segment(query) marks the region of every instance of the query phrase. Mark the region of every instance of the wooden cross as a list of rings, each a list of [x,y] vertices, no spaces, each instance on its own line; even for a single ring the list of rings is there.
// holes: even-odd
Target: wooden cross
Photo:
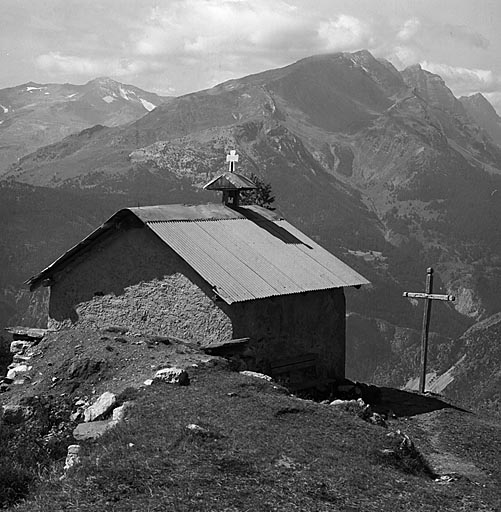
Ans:
[[[234,173],[235,169],[235,163],[239,161],[239,156],[236,152],[235,150],[231,150],[229,154],[226,157],[226,162],[229,162],[229,171]]]
[[[404,292],[402,296],[410,298],[422,299],[426,300],[425,304],[422,327],[421,350],[421,372],[419,386],[419,391],[424,394],[425,390],[427,356],[428,348],[428,339],[430,320],[432,300],[454,301],[455,297],[451,295],[441,295],[432,293],[433,287],[433,268],[427,268],[426,293],[416,292]]]

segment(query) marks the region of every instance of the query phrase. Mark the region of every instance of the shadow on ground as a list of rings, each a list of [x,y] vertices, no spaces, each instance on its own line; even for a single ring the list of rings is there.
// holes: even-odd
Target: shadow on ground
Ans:
[[[419,415],[442,409],[452,409],[459,410],[463,412],[469,412],[465,410],[450,404],[434,396],[418,394],[417,392],[406,391],[393,388],[380,387],[381,397],[377,404],[371,405],[372,409],[376,412],[383,413],[387,413],[390,411],[398,417]]]

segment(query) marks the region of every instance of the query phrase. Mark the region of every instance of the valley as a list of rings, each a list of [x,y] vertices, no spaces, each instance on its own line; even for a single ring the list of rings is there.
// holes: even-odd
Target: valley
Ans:
[[[256,174],[272,186],[277,212],[369,279],[372,285],[347,293],[348,376],[353,379],[401,387],[417,374],[422,306],[401,297],[404,289],[422,290],[427,266],[436,268],[436,292],[457,295],[456,303],[439,305],[433,310],[430,369],[440,376],[461,360],[464,385],[456,381],[443,392],[469,394],[494,409],[499,405],[499,377],[480,373],[483,339],[496,339],[494,315],[500,311],[498,293],[501,282],[501,195],[501,150],[494,115],[480,100],[488,115],[474,114],[475,101],[455,98],[440,77],[414,65],[400,72],[389,63],[364,51],[313,56],[285,67],[222,83],[210,89],[166,100],[129,88],[126,97],[136,99],[133,111],[118,89],[108,92],[100,81],[92,100],[63,84],[57,88],[78,101],[45,105],[43,115],[52,118],[60,131],[39,130],[34,116],[9,117],[15,101],[1,89],[0,140],[5,146],[0,192],[1,234],[0,323],[43,325],[44,299],[23,289],[21,283],[80,240],[122,206],[220,201],[215,194],[201,190],[204,183],[224,168],[227,150],[236,149],[240,156],[239,173]],[[29,134],[21,121],[34,129],[25,142],[9,141],[15,126]],[[33,84],[24,94],[49,96],[56,87]],[[78,122],[69,127],[53,112],[78,112]],[[473,348],[469,346],[472,331],[476,334]],[[40,132],[53,134],[43,139]]]

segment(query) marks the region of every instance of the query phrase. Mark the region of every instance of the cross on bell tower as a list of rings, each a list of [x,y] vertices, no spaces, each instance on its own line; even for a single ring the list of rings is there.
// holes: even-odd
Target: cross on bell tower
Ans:
[[[235,164],[239,161],[239,156],[234,149],[226,156],[226,162],[229,163],[229,170],[218,176],[205,185],[203,188],[207,190],[217,190],[223,192],[222,202],[227,206],[232,207],[238,207],[240,199],[240,192],[244,190],[251,190],[257,188],[255,184],[245,176],[235,173]]]
[[[226,157],[226,162],[229,162],[229,172],[234,173],[235,171],[235,167],[236,161],[237,163],[239,159],[239,155],[236,152],[236,150],[231,150],[229,154]]]

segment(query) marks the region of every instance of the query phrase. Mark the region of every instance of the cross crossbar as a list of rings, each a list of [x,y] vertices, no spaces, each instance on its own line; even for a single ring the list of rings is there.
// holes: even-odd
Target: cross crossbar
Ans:
[[[434,300],[451,301],[455,301],[455,296],[451,295],[442,295],[438,294],[415,292],[404,292],[402,296],[410,298],[429,299]]]
[[[419,391],[424,394],[426,381],[426,366],[427,362],[428,340],[432,300],[455,301],[455,297],[451,295],[432,294],[433,284],[433,268],[427,268],[426,293],[418,292],[404,292],[402,296],[409,298],[422,299],[426,300],[425,304],[422,327],[421,350],[421,370],[419,386]]]

